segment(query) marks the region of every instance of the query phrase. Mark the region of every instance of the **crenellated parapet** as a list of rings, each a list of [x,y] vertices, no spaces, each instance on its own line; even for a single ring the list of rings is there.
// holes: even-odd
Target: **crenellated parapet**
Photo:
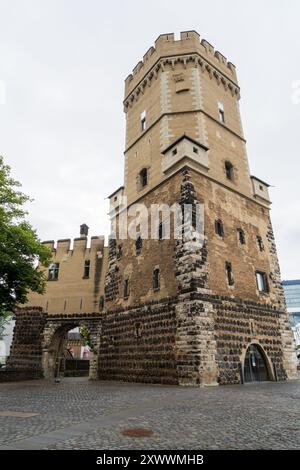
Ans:
[[[221,84],[233,94],[239,96],[239,86],[238,86],[235,66],[222,54],[213,47],[209,42],[204,39],[200,40],[200,35],[195,31],[180,32],[180,39],[176,41],[173,33],[160,35],[155,42],[155,47],[150,47],[142,59],[134,68],[132,72],[125,80],[125,92],[124,107],[125,111],[130,106],[138,99],[139,95],[144,93],[146,87],[151,86],[152,81],[156,79],[160,71],[164,71],[168,68],[173,70],[178,63],[185,68],[189,62],[193,62],[195,67],[200,67],[204,73],[208,73],[211,79],[215,79],[220,84]]]
[[[105,240],[104,236],[94,236],[89,240],[86,234],[71,241],[71,239],[60,239],[56,243],[52,240],[43,242],[51,251],[52,257],[50,265],[46,268],[40,267],[45,273],[46,283],[46,290],[43,296],[36,293],[30,293],[28,299],[28,306],[40,306],[51,315],[63,312],[70,314],[79,313],[84,311],[88,313],[102,311],[102,296],[104,292],[104,276],[107,268],[108,254],[108,249],[105,245]]]
[[[93,236],[90,240],[90,244],[87,237],[78,237],[73,240],[73,247],[71,248],[72,239],[60,239],[56,242],[53,240],[41,242],[52,251],[53,259],[60,258],[65,255],[72,257],[78,253],[82,254],[84,251],[87,255],[91,253],[98,252],[98,256],[101,257],[103,253],[105,242],[104,236]]]

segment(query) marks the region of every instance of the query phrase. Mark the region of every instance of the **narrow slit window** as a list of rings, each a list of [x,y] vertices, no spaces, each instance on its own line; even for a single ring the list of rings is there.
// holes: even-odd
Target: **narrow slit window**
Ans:
[[[137,256],[141,254],[142,246],[142,239],[140,235],[139,235],[136,240],[135,245],[136,243],[136,254]]]
[[[234,179],[234,168],[231,162],[230,161],[226,161],[225,164],[225,170],[226,178],[231,181],[235,180]]]
[[[220,122],[225,123],[225,117],[224,104],[220,102],[219,101],[218,106],[219,118]]]
[[[240,228],[238,229],[237,230],[239,242],[241,245],[245,245],[246,243],[245,232],[241,229]]]
[[[223,238],[224,236],[224,231],[223,222],[219,219],[215,221],[215,231],[217,235]]]
[[[147,126],[146,125],[146,111],[144,111],[143,113],[142,111],[140,118],[141,126],[141,130],[142,132],[145,131]]]
[[[234,285],[234,281],[232,269],[232,264],[230,262],[226,262],[225,265],[228,286],[232,286]]]
[[[159,225],[158,230],[158,238],[159,240],[163,240],[164,238],[164,224],[162,221]]]
[[[258,247],[261,252],[264,251],[264,246],[263,241],[261,236],[257,236],[257,241]]]
[[[147,186],[148,182],[148,172],[147,168],[143,168],[140,172],[139,176],[140,180],[140,185],[142,188],[146,186]]]
[[[124,299],[127,299],[129,296],[129,279],[125,279],[124,282],[124,290],[123,295],[124,293]]]
[[[90,270],[90,260],[85,260],[84,265],[84,272],[83,277],[85,278],[89,278]]]
[[[159,268],[155,268],[153,272],[153,289],[156,291],[160,289],[160,272]]]

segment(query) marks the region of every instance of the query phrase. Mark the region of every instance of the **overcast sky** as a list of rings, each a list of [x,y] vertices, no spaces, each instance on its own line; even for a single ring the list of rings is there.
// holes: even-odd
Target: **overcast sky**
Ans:
[[[241,108],[251,172],[271,184],[272,216],[280,259],[283,278],[300,278],[300,181],[299,144],[300,100],[292,100],[293,88],[300,79],[300,36],[299,32],[300,0],[253,0],[249,1],[233,0],[171,0],[154,0],[147,2],[133,0],[104,2],[99,0],[0,0],[0,103],[6,85],[6,102],[0,105],[0,152],[13,170],[13,176],[22,182],[24,191],[35,199],[30,205],[30,221],[42,239],[72,238],[78,236],[80,222],[87,222],[91,235],[107,234],[109,226],[107,216],[108,202],[105,198],[123,183],[124,119],[122,104],[124,79],[160,34],[194,29],[236,65],[242,93]]]

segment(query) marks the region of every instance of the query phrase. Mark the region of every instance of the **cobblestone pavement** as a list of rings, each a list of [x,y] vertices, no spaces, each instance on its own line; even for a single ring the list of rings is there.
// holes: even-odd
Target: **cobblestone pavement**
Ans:
[[[186,388],[166,386],[101,382],[90,382],[85,378],[63,379],[59,385],[40,381],[0,384],[0,449],[187,449],[300,449],[300,382],[251,384],[244,386],[228,386],[209,388]],[[122,436],[122,431],[129,428],[141,428],[153,431],[151,437],[135,438]],[[35,416],[25,417],[9,416],[9,412],[39,413]]]

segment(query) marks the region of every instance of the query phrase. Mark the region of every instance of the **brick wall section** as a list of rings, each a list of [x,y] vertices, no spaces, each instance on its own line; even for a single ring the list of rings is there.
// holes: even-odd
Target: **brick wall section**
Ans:
[[[176,320],[174,302],[168,301],[150,304],[118,312],[107,314],[103,319],[102,335],[100,348],[99,369],[99,378],[106,380],[119,380],[131,382],[136,382],[170,384],[178,384],[175,355]]]

